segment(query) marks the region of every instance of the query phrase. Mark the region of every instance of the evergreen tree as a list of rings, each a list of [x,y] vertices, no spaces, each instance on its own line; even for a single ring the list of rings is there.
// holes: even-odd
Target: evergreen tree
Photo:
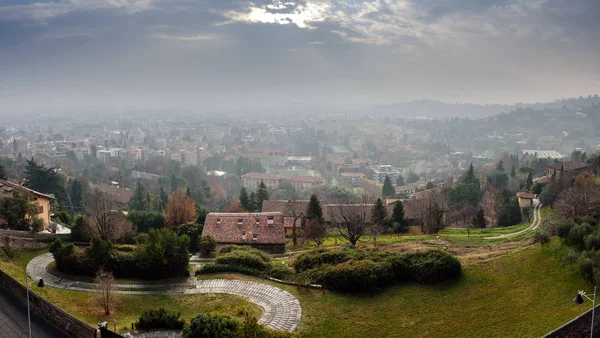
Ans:
[[[431,182],[427,182],[426,186],[425,187],[426,190],[432,189],[434,188],[434,184]]]
[[[171,177],[170,181],[171,185],[171,190],[173,191],[177,191],[178,187],[178,183],[175,174],[172,174]]]
[[[312,194],[310,198],[309,203],[307,207],[306,214],[305,218],[308,220],[313,220],[318,222],[319,223],[323,223],[323,213],[322,208],[320,202],[318,198],[315,194]]]
[[[258,209],[259,202],[257,198],[257,196],[255,192],[252,192],[249,197],[249,200],[248,211],[256,212]]]
[[[0,179],[5,180],[9,179],[8,178],[3,165],[0,162]]]
[[[18,149],[17,140],[15,139],[13,139],[13,153],[16,153]]]
[[[378,225],[383,227],[387,222],[387,210],[381,199],[382,198],[378,198],[375,203],[373,207],[373,209],[371,213],[371,222],[374,224],[378,224]]]
[[[148,203],[147,198],[146,190],[142,184],[138,182],[135,187],[133,195],[130,200],[128,204],[130,211],[145,211]]]
[[[526,187],[527,189],[531,189],[533,185],[533,181],[532,174],[530,171],[529,173],[526,180]]]
[[[67,201],[66,184],[64,177],[56,173],[53,168],[47,168],[42,164],[38,164],[33,158],[27,161],[27,165],[25,171],[25,176],[27,180],[29,188],[46,194],[53,194],[59,203],[65,206]]]
[[[516,176],[516,170],[514,164],[511,168],[510,176],[511,178],[515,178]]]
[[[405,218],[405,213],[403,204],[401,201],[397,201],[394,205],[392,210],[391,221],[393,225],[393,231],[396,233],[406,232],[408,229],[407,224]]]
[[[70,198],[72,205],[78,209],[78,211],[83,209],[85,205],[84,195],[83,188],[82,184],[76,179],[75,179],[71,182],[70,191]]]
[[[163,187],[160,187],[159,199],[160,201],[160,209],[161,211],[165,209],[167,205],[168,200],[168,196],[164,190]]]
[[[386,175],[382,189],[382,195],[385,196],[395,196],[396,194],[395,190],[393,186],[390,178]]]
[[[405,181],[403,176],[401,175],[399,175],[396,181],[396,185],[399,186],[403,186],[405,185]]]
[[[250,200],[247,191],[243,186],[240,191],[239,199],[241,205],[244,210],[251,210],[250,205]]]
[[[269,198],[269,193],[267,188],[263,181],[261,181],[256,194],[257,205],[256,206],[257,211],[261,211],[263,201],[268,200]]]
[[[464,172],[460,179],[460,182],[466,185],[470,184],[471,183],[477,184],[478,187],[480,184],[479,180],[476,176],[476,175],[472,162],[471,162],[467,171]]]

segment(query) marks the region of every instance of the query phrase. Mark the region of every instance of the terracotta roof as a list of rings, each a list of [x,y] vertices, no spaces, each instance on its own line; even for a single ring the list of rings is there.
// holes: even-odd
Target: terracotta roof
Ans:
[[[237,244],[253,243],[262,244],[286,244],[283,216],[281,212],[263,212],[261,213],[209,213],[206,218],[202,234],[202,236],[212,236],[218,243]],[[270,219],[272,219],[273,225],[268,224]],[[256,241],[253,240],[256,235]]]
[[[280,179],[279,175],[262,173],[254,172],[250,172],[242,176],[245,178],[251,179],[270,180],[278,180]]]
[[[42,197],[50,199],[55,199],[52,196],[42,193],[36,191],[23,186],[16,183],[4,180],[0,180],[0,196],[4,196],[11,192],[11,195],[14,189],[33,194],[35,196]]]
[[[316,176],[292,176],[287,178],[288,182],[308,183],[324,183],[325,181],[322,177]]]
[[[556,163],[549,165],[548,166],[548,167],[553,169],[560,170],[564,164],[564,170],[566,171],[577,170],[587,168],[591,168],[590,164],[579,161],[570,161],[568,162]]]
[[[366,176],[362,173],[348,172],[347,172],[340,173],[340,176],[345,177],[362,177]]]
[[[263,153],[243,153],[239,156],[241,157],[251,159],[265,159],[269,156]]]
[[[519,192],[516,194],[518,198],[528,199],[532,199],[535,198],[536,195],[531,193],[525,192]]]
[[[124,189],[117,187],[106,185],[99,185],[97,187],[99,191],[106,193],[111,197],[113,201],[122,204],[127,204],[133,195],[133,191]]]

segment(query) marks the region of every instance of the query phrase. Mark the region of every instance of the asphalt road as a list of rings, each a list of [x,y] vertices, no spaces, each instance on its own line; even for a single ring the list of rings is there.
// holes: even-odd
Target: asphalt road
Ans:
[[[29,338],[28,330],[27,307],[14,298],[11,294],[0,288],[0,338]],[[32,314],[32,333],[31,337],[36,338],[59,338],[70,337],[36,315]]]

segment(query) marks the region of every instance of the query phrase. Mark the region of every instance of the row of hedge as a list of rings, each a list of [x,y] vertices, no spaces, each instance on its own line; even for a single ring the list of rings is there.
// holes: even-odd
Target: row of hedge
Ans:
[[[214,263],[204,265],[196,272],[200,274],[230,272],[240,273],[253,276],[259,276],[264,277],[268,276],[283,279],[287,279],[294,274],[287,266],[274,265],[270,255],[260,250],[247,246],[227,245],[222,247],[217,256]]]
[[[185,322],[181,317],[181,313],[169,311],[163,308],[146,310],[135,324],[136,330],[153,330],[162,329],[179,330],[183,329],[183,338],[190,338],[291,338],[296,336],[291,333],[271,330],[264,327],[257,322],[256,318],[252,317],[246,312],[243,321],[239,322],[228,316],[209,314],[197,314],[187,326]]]
[[[189,258],[189,237],[185,235],[179,237],[174,231],[163,229],[152,229],[142,243],[140,243],[130,252],[119,250],[111,242],[105,241],[96,236],[92,239],[90,247],[83,249],[76,247],[73,243],[65,244],[59,239],[52,242],[49,248],[55,259],[57,269],[62,272],[74,274],[89,275],[93,276],[101,269],[113,272],[115,277],[126,278],[138,278],[157,279],[169,277],[185,276],[188,270]]]
[[[461,264],[455,257],[443,251],[433,250],[404,254],[385,252],[377,250],[365,250],[346,248],[335,251],[320,249],[301,254],[294,262],[294,269],[299,273],[297,278],[302,281],[315,284],[320,284],[329,289],[346,292],[370,292],[392,284],[412,281],[422,284],[433,284],[457,278],[461,273]]]

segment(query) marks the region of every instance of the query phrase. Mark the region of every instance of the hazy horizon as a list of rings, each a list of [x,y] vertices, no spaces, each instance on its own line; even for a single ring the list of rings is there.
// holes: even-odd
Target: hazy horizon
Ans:
[[[123,0],[53,1],[7,0],[0,7],[0,114],[84,109],[148,109],[231,110],[285,107],[363,107],[424,99],[453,103],[502,104],[550,102],[560,98],[586,96],[600,92],[600,45],[600,25],[594,17],[600,12],[600,3],[596,1],[512,1],[508,0],[430,1],[257,1]]]

